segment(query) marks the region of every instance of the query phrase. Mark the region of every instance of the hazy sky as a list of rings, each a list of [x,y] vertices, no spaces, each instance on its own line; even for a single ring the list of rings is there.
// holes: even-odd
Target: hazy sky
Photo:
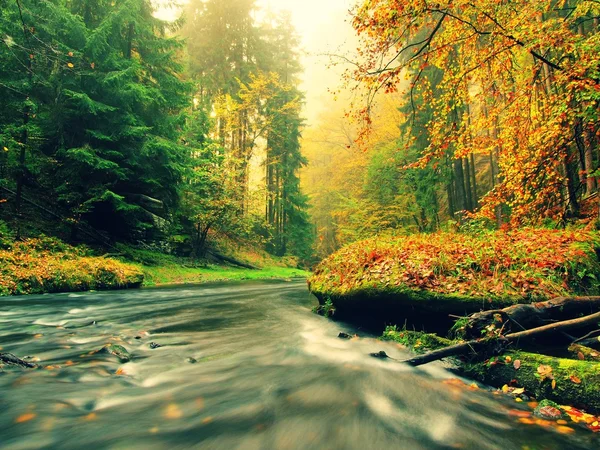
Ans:
[[[302,46],[306,54],[303,59],[304,71],[302,90],[306,91],[307,101],[305,115],[309,123],[314,123],[320,111],[324,110],[333,100],[327,89],[335,89],[339,84],[340,70],[327,70],[327,58],[318,55],[338,52],[352,40],[353,33],[348,21],[348,10],[355,4],[357,0],[257,0],[257,5],[261,8],[271,8],[275,10],[287,10],[291,12],[294,25],[302,40]],[[177,11],[162,10],[159,14],[161,18],[172,19],[178,15]]]

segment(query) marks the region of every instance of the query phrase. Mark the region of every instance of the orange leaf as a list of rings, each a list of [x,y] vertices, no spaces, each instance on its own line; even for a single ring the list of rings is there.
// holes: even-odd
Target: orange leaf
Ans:
[[[513,366],[517,371],[521,366],[521,361],[519,360],[515,360],[513,364]]]
[[[570,378],[571,381],[576,384],[580,384],[581,383],[581,379],[574,375],[571,375]]]
[[[583,353],[582,352],[578,352],[577,355],[578,359],[581,360],[585,360],[585,357]]]
[[[26,413],[16,418],[15,423],[21,423],[29,421],[35,418],[36,416],[36,414],[32,413]]]

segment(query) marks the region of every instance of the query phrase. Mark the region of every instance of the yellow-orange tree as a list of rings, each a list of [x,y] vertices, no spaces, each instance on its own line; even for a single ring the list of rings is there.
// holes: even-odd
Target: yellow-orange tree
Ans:
[[[461,158],[473,153],[489,155],[494,188],[482,200],[481,215],[500,218],[500,206],[505,204],[513,220],[519,222],[579,213],[579,199],[584,192],[591,193],[597,188],[594,177],[598,161],[598,111],[600,96],[600,36],[598,29],[600,2],[591,0],[566,1],[490,0],[365,0],[353,10],[353,25],[362,40],[357,64],[346,73],[347,80],[365,95],[366,104],[355,112],[365,122],[364,133],[368,132],[370,107],[378,92],[395,92],[409,77],[408,102],[418,94],[435,111],[427,126],[430,137],[430,145],[423,149],[421,164],[443,157]],[[425,74],[430,65],[443,70],[443,78],[434,95]]]

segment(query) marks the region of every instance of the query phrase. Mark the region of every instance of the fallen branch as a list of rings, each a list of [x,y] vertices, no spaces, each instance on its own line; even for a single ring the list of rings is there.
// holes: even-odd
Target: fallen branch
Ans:
[[[522,331],[542,326],[552,322],[559,322],[568,319],[574,319],[581,316],[600,312],[600,297],[558,297],[548,301],[529,304],[518,304],[499,310],[481,311],[470,316],[464,328],[465,337],[475,339],[482,335],[482,331],[491,324],[509,322],[507,331]]]
[[[495,338],[473,340],[463,343],[451,346],[403,361],[404,362],[413,366],[418,366],[450,356],[455,356],[484,351],[497,353],[501,351],[510,343],[514,343],[523,340],[527,340],[555,332],[561,332],[579,328],[596,323],[600,320],[600,312],[583,317],[550,324],[524,331],[509,334]]]

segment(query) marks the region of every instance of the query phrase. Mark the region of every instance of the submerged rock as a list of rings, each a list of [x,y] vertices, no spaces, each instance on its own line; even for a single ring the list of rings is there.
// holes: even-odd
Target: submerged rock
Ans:
[[[385,359],[389,358],[385,351],[378,351],[380,352],[370,353],[370,357],[371,356],[376,358]]]
[[[38,365],[23,360],[10,353],[0,353],[0,368],[5,365],[10,366],[16,366],[24,368],[36,368]]]
[[[191,364],[193,364],[197,363],[197,360],[195,358],[191,357],[189,357],[188,359],[187,357],[187,362]]]
[[[121,362],[126,362],[130,361],[131,357],[130,353],[126,350],[123,346],[115,344],[106,344],[102,349],[97,352],[100,353],[104,353],[109,354],[115,356],[121,360]]]
[[[152,349],[156,349],[161,347],[163,346],[159,344],[154,342],[150,342],[149,345],[150,348]]]
[[[351,339],[352,337],[352,336],[344,332],[340,332],[338,335],[339,338],[346,339]]]
[[[534,415],[543,419],[556,420],[563,418],[564,414],[559,408],[559,405],[549,400],[542,400],[539,404],[534,411]]]

